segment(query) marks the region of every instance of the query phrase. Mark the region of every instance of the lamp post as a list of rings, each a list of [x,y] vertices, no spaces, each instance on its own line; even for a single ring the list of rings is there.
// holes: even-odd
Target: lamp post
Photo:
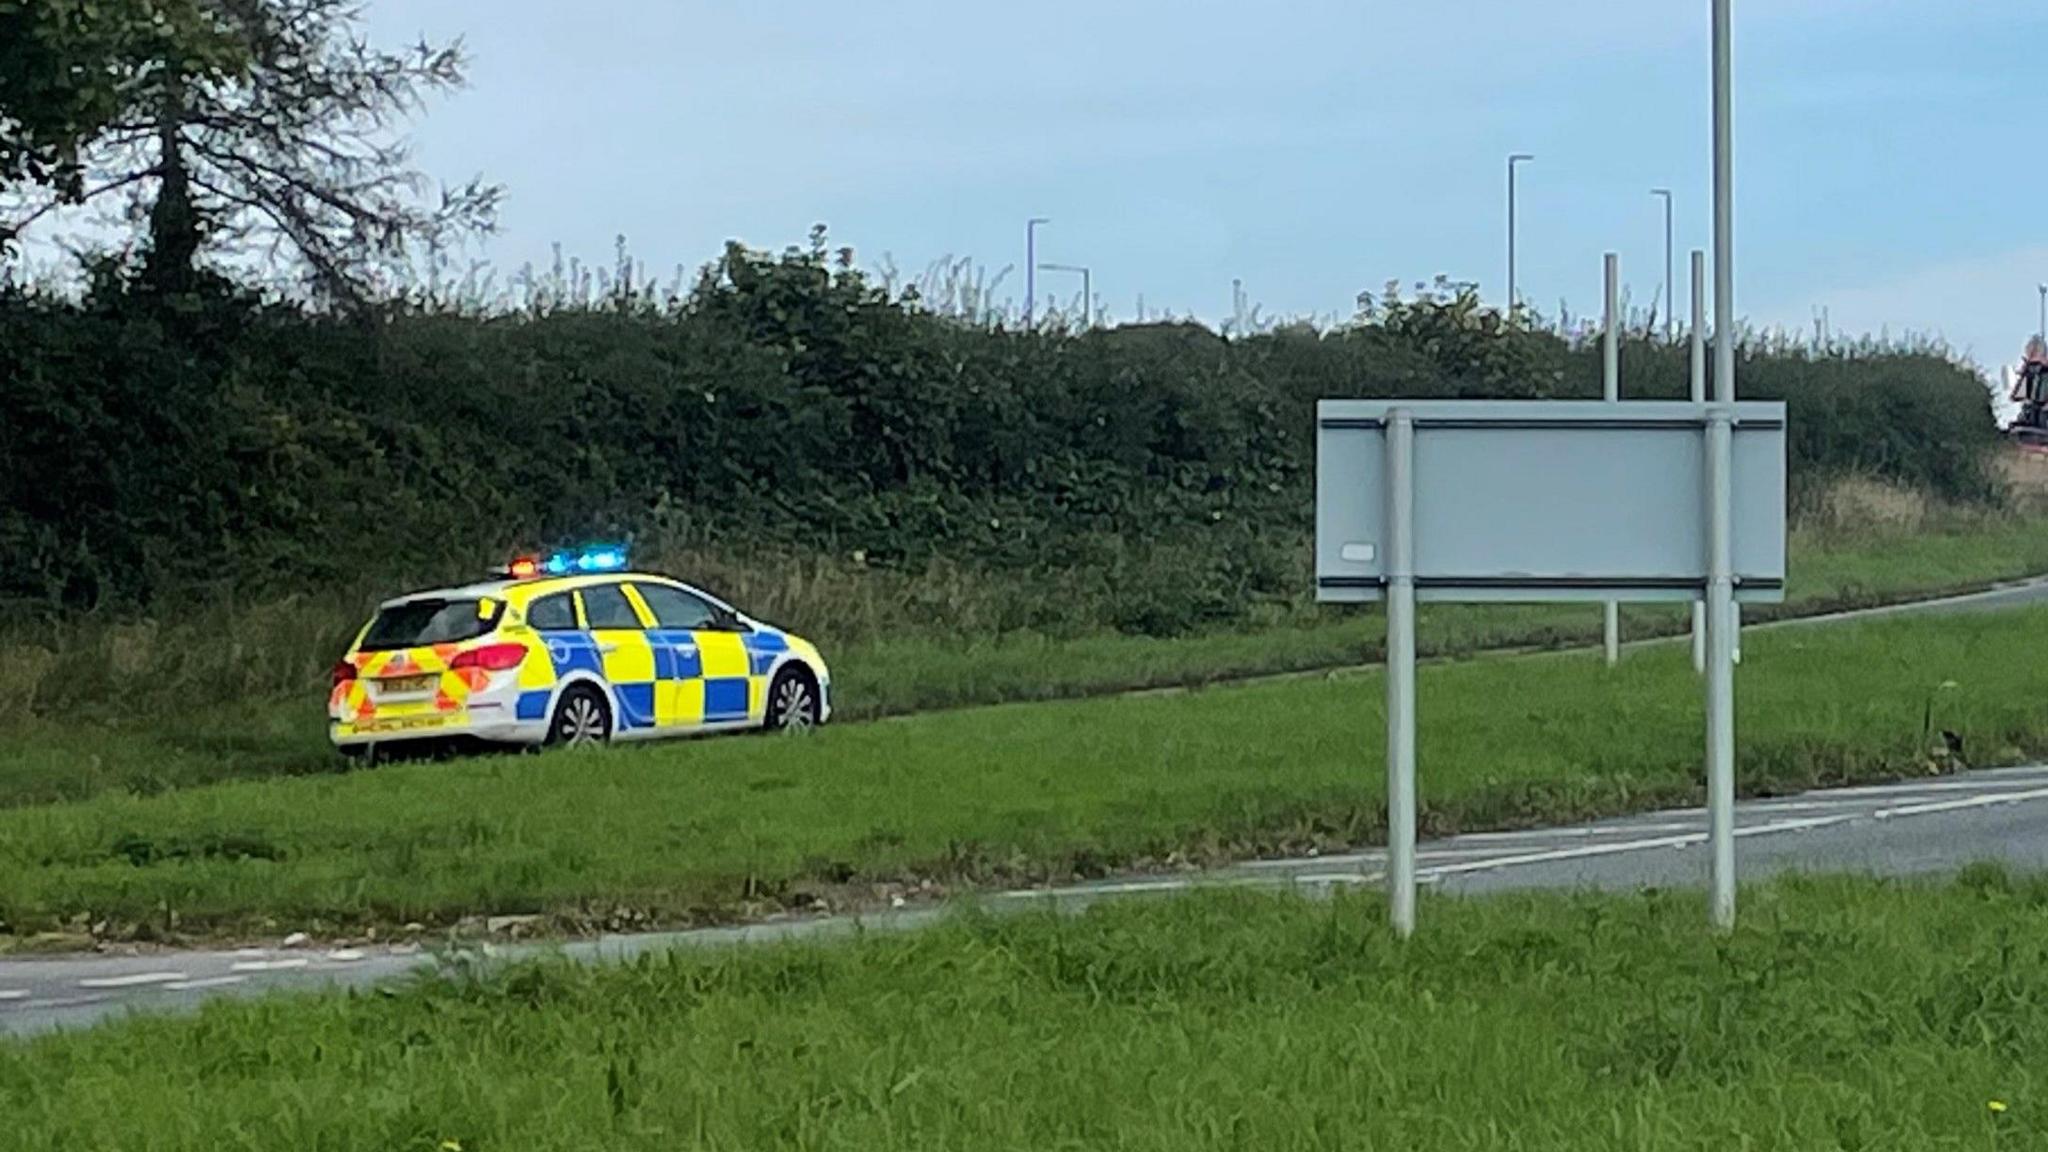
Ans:
[[[1518,223],[1517,200],[1517,167],[1536,158],[1532,154],[1516,153],[1508,157],[1508,277],[1507,312],[1511,322],[1519,304],[1517,281],[1517,239]]]
[[[1652,190],[1652,195],[1661,198],[1664,205],[1665,227],[1665,291],[1664,295],[1665,333],[1667,344],[1675,342],[1674,224],[1674,206],[1672,190],[1659,188]]]
[[[1087,328],[1092,327],[1092,275],[1090,269],[1084,266],[1049,263],[1038,265],[1040,270],[1073,273],[1080,274],[1083,282],[1083,290],[1082,327]]]
[[[1048,218],[1032,218],[1027,221],[1027,292],[1024,317],[1026,329],[1033,327],[1035,312],[1035,275],[1037,267],[1035,255],[1035,233],[1038,227],[1051,222]]]
[[[1739,648],[1739,618],[1734,600],[1730,556],[1726,442],[1729,426],[1724,418],[1710,426],[1710,462],[1719,466],[1713,507],[1708,612],[1709,665],[1707,683],[1708,804],[1711,857],[1711,920],[1721,930],[1732,930],[1736,917],[1734,778],[1735,710],[1733,663]],[[1736,400],[1734,324],[1732,25],[1732,0],[1712,0],[1712,97],[1715,318],[1713,403],[1726,406]]]

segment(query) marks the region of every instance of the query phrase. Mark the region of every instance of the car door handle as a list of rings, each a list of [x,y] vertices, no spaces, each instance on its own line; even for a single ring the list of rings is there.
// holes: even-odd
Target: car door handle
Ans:
[[[607,655],[617,652],[619,646],[614,644],[605,644],[598,647],[600,654]]]

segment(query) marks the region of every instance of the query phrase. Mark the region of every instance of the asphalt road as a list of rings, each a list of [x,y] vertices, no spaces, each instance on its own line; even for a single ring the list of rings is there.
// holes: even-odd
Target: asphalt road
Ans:
[[[1951,872],[1976,861],[1999,861],[2021,870],[2048,870],[2048,765],[1744,802],[1738,806],[1738,860],[1745,882],[1798,870],[1907,875]],[[26,1035],[92,1024],[121,1013],[186,1010],[214,997],[369,986],[435,968],[445,959],[417,947],[341,948],[290,947],[0,959],[0,1034]],[[1546,888],[1619,890],[1701,886],[1707,877],[1705,811],[1688,808],[1569,828],[1468,835],[1421,845],[1419,880],[1436,891],[1465,894]],[[983,894],[969,898],[992,908],[1081,907],[1096,901],[1231,886],[1317,890],[1382,882],[1382,854],[1368,852],[1344,856],[1263,861],[1181,876],[1139,877],[1049,889]],[[792,918],[744,927],[601,938],[564,944],[483,948],[489,961],[556,952],[578,960],[609,961],[652,950],[722,946],[921,926],[946,913],[947,905],[912,907],[859,917]],[[2048,579],[1939,601],[1758,626],[1795,627],[1896,615],[1996,611],[2048,602]]]
[[[2000,861],[2021,870],[2048,870],[2048,765],[1751,801],[1738,805],[1738,859],[1745,882],[1799,870],[1907,875],[1951,872],[1976,861]],[[443,961],[432,952],[401,948],[280,948],[0,960],[0,1033],[23,1035],[89,1025],[123,1012],[184,1010],[215,996],[367,986],[432,968]],[[1568,828],[1467,835],[1421,845],[1419,880],[1433,890],[1464,894],[1533,889],[1630,889],[1700,887],[1707,877],[1706,818],[1702,809],[1682,809]],[[1054,888],[993,893],[967,898],[995,911],[1052,906],[1073,910],[1106,899],[1152,896],[1217,887],[1316,890],[1378,884],[1384,879],[1381,852],[1259,861],[1210,872],[1131,878]],[[722,946],[918,927],[949,911],[943,903],[861,916],[794,918],[745,927],[611,937],[554,945],[510,946],[484,950],[487,960],[502,960],[556,952],[585,961],[617,960],[650,950]]]

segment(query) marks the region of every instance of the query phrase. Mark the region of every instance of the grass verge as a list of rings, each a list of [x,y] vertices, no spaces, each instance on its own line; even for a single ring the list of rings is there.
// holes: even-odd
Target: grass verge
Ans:
[[[95,640],[106,652],[73,651],[68,670],[40,677],[74,684],[62,708],[0,722],[0,808],[78,799],[112,791],[147,795],[230,780],[325,773],[337,767],[322,732],[321,660],[301,653],[331,629],[314,626],[306,614],[274,607],[242,616],[223,614],[216,621],[231,643],[185,645],[178,666],[162,674],[191,689],[182,694],[121,679],[116,668],[154,669],[149,651],[171,641],[110,633]],[[1095,633],[1060,638],[1018,631],[984,637],[941,635],[943,621],[896,629],[826,651],[834,666],[841,719],[852,721],[983,704],[1063,699],[1359,665],[1380,658],[1384,629],[1377,612],[1341,612],[1298,606],[1267,613],[1264,625],[1171,638]],[[2000,515],[1938,521],[1939,529],[1795,533],[1788,603],[1747,613],[1752,621],[1879,605],[2048,571],[2048,533],[2039,517]],[[1599,612],[1589,607],[1425,606],[1418,638],[1424,655],[1451,656],[1506,648],[1557,647],[1598,640]],[[301,695],[283,701],[264,693],[226,704],[210,699],[215,681],[267,683],[244,665],[263,663],[267,643],[288,650],[294,677],[312,676]],[[1625,629],[1631,637],[1677,634],[1687,627],[1683,610],[1629,609]],[[216,669],[205,655],[216,648],[239,663]]]
[[[1541,896],[1430,902],[1425,933],[1403,945],[1388,937],[1375,898],[1208,894],[1155,903],[1099,906],[1080,916],[960,917],[926,933],[726,953],[654,955],[615,969],[542,962],[479,978],[436,979],[392,994],[214,1003],[195,1018],[152,1018],[0,1048],[0,1107],[22,1148],[143,1147],[169,1152],[222,1147],[390,1150],[816,1148],[1428,1149],[2025,1148],[2048,1142],[2048,885],[1976,868],[1944,886],[1825,878],[1786,880],[1745,894],[1745,925],[1729,939],[1708,939],[1694,896]]]
[[[731,740],[386,768],[352,775],[228,784],[145,798],[109,794],[86,802],[0,812],[0,919],[15,934],[84,927],[121,937],[309,931],[329,934],[487,914],[537,913],[570,930],[697,922],[885,898],[905,888],[1075,878],[1121,869],[1366,843],[1383,836],[1382,694],[1377,673],[1339,679],[1236,687],[1176,697],[1125,698],[952,712],[786,739]],[[1741,675],[1739,781],[1751,794],[1924,771],[1933,730],[1958,732],[1970,761],[1998,764],[2048,750],[2047,609],[1988,616],[1890,620],[1752,636]],[[1675,646],[1635,654],[1616,672],[1586,653],[1426,667],[1420,691],[1422,820],[1431,833],[1563,821],[1692,800],[1699,794],[1700,692],[1686,653]]]

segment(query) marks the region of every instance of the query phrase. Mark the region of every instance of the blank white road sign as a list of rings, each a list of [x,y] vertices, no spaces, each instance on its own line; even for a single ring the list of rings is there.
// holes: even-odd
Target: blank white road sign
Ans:
[[[1637,401],[1326,401],[1318,405],[1316,577],[1319,601],[1370,602],[1384,599],[1388,562],[1387,416],[1398,407],[1413,418],[1413,564],[1418,601],[1692,601],[1704,597],[1708,574],[1706,431],[1708,408],[1732,412],[1732,564],[1737,602],[1781,602],[1786,570],[1786,417],[1781,402],[1740,402],[1730,405]]]

